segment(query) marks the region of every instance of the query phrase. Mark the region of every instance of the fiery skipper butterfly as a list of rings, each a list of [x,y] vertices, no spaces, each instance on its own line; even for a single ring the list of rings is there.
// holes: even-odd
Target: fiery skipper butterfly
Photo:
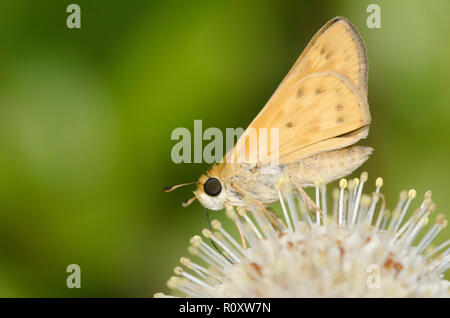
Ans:
[[[283,175],[288,175],[297,187],[311,186],[319,178],[327,183],[349,174],[367,160],[373,149],[369,147],[351,145],[367,136],[371,119],[367,99],[368,64],[365,46],[359,34],[353,25],[343,17],[336,17],[324,25],[314,36],[267,103],[225,157],[236,158],[247,152],[257,152],[257,162],[232,163],[224,159],[221,163],[213,165],[196,183],[198,188],[194,191],[195,196],[183,204],[187,205],[197,198],[206,209],[219,210],[227,206],[245,206],[244,198],[249,197],[264,205],[277,201],[278,197],[275,185]],[[273,165],[268,162],[269,157],[261,152],[261,146],[249,147],[249,131],[256,131],[258,140],[263,138],[258,134],[259,128],[278,128],[278,165]],[[164,188],[167,192],[186,184]]]

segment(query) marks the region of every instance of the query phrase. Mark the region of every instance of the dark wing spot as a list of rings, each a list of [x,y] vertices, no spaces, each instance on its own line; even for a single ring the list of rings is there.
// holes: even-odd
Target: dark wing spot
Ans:
[[[341,105],[339,102],[336,106],[336,111],[342,111],[343,109],[342,103]]]
[[[286,123],[286,127],[290,128],[294,126],[295,125],[291,122],[287,122],[289,123]]]
[[[297,91],[297,97],[299,98],[303,96],[304,92],[304,88],[302,87],[300,87]]]
[[[326,50],[323,46],[320,51],[321,56],[322,55],[325,54]]]
[[[323,92],[325,91],[323,89],[319,87],[319,89],[318,87],[315,91],[315,94],[318,95],[322,93]]]
[[[342,117],[338,117],[336,120],[337,123],[342,123],[344,120],[344,118]]]
[[[328,51],[326,55],[325,54],[325,59],[329,59],[331,57],[332,53],[331,51]]]

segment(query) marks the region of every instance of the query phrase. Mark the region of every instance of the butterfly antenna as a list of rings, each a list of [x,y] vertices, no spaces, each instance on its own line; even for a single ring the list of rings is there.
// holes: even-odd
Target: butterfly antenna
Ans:
[[[176,185],[164,187],[163,190],[163,192],[170,192],[180,187],[182,187],[188,185],[195,184],[196,182],[195,180],[194,182],[190,182]]]
[[[182,206],[185,207],[189,206],[196,198],[195,196],[190,199],[186,200],[183,202],[182,201]]]
[[[219,253],[232,264],[234,263],[219,249],[211,238],[210,237],[210,242]],[[208,228],[212,233],[210,222],[209,216],[209,212],[207,208],[206,210],[206,219]]]

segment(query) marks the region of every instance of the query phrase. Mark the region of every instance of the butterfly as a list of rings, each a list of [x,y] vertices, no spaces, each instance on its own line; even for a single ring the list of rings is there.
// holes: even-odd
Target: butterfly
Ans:
[[[264,206],[279,200],[276,185],[282,176],[288,176],[298,188],[312,186],[319,178],[325,184],[349,174],[365,162],[373,151],[370,147],[353,145],[359,140],[367,137],[371,119],[367,98],[368,66],[366,49],[359,33],[349,21],[342,17],[336,17],[324,25],[314,36],[269,100],[220,163],[214,165],[195,182],[164,188],[167,192],[184,185],[196,183],[197,188],[194,192],[194,197],[184,202],[185,207],[197,199],[207,209],[220,210],[228,206],[245,206],[246,198],[251,198]],[[261,128],[277,129],[278,134],[277,165],[271,164],[272,156],[258,143],[256,147],[250,146],[250,135],[256,133],[257,141],[268,137],[260,135]],[[255,154],[256,162],[231,162],[225,158],[241,158],[244,153],[247,157]]]

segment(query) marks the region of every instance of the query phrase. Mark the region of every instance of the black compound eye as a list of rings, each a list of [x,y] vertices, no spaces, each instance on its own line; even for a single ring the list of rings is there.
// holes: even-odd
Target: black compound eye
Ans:
[[[222,187],[220,181],[216,178],[210,178],[205,182],[204,187],[204,192],[210,196],[216,196],[220,194],[221,193]]]

